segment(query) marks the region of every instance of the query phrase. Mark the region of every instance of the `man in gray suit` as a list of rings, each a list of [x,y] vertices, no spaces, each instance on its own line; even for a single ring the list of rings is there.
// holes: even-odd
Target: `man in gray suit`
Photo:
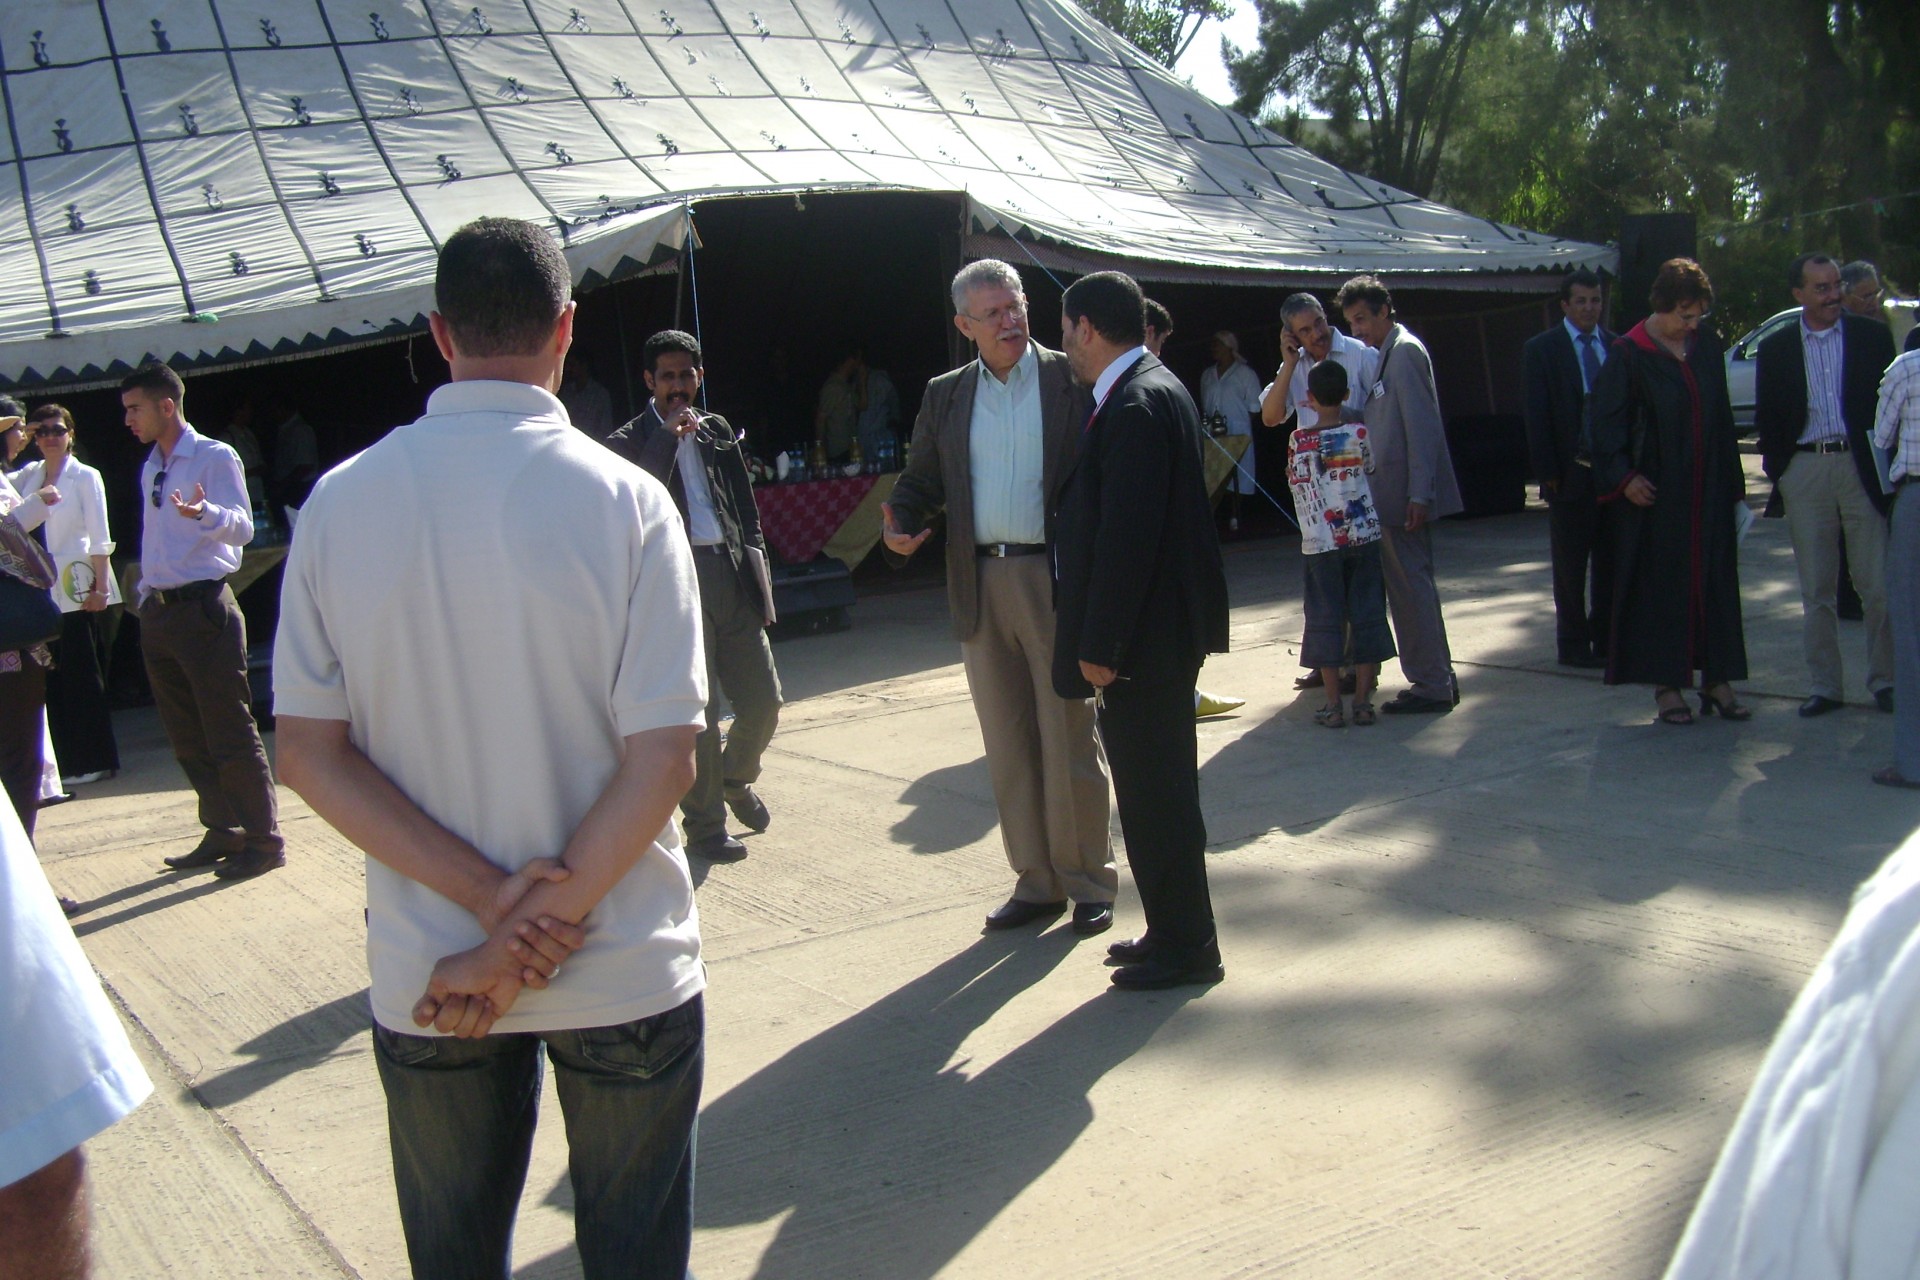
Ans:
[[[1382,548],[1389,606],[1402,669],[1411,686],[1381,707],[1386,714],[1447,713],[1460,699],[1433,573],[1430,523],[1463,508],[1445,437],[1430,357],[1423,344],[1394,319],[1390,292],[1376,277],[1359,275],[1344,283],[1335,299],[1354,336],[1380,352],[1379,372],[1362,409],[1376,466],[1369,480],[1383,533]]]
[[[925,542],[934,514],[947,514],[947,577],[952,615],[981,729],[1007,854],[1017,878],[1011,899],[987,916],[988,929],[1012,928],[1059,915],[1072,899],[1074,931],[1091,935],[1110,927],[1118,880],[1110,838],[1107,768],[1096,734],[1092,701],[1057,697],[1050,685],[1055,624],[1048,550],[1053,541],[1052,512],[1090,416],[1091,400],[1075,383],[1066,357],[1031,342],[1026,299],[1017,273],[1004,262],[983,259],[962,269],[951,284],[956,328],[977,346],[979,358],[928,383],[913,433],[908,462],[883,510],[888,557],[901,563]]]

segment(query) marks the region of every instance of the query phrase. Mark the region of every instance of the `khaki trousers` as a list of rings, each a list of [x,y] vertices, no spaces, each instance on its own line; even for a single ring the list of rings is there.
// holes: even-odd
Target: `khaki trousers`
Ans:
[[[1046,556],[1035,555],[978,561],[979,625],[973,637],[962,645],[964,667],[981,730],[1007,856],[1018,880],[1012,897],[1026,901],[1113,902],[1119,885],[1109,829],[1110,806],[1107,765],[1096,731],[1092,699],[1064,699],[1053,691],[1051,671],[1055,622]]]
[[[1835,602],[1838,584],[1840,533],[1844,529],[1852,578],[1862,600],[1867,643],[1867,691],[1871,694],[1894,685],[1893,641],[1887,606],[1885,570],[1887,523],[1865,493],[1851,453],[1824,454],[1797,452],[1779,481],[1798,572],[1803,610],[1803,646],[1810,679],[1809,693],[1844,701],[1843,667]]]

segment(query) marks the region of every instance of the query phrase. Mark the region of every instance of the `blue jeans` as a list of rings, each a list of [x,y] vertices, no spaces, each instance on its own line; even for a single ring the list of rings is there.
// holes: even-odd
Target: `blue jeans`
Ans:
[[[578,1245],[586,1280],[681,1280],[686,1276],[692,1229],[695,1127],[703,1074],[704,999],[696,996],[674,1010],[618,1026],[489,1036],[477,1040],[414,1036],[374,1025],[375,1056],[385,1094],[400,1212],[414,1275],[425,1280],[508,1280],[513,1224],[527,1171],[540,1098],[543,1042],[552,1061],[568,1137]]]

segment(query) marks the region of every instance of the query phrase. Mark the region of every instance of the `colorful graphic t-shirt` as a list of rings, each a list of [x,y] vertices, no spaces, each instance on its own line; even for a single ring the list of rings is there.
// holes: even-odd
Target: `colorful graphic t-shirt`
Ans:
[[[1366,474],[1373,465],[1366,426],[1358,422],[1297,429],[1289,441],[1288,478],[1302,534],[1302,554],[1314,554],[1362,545],[1380,540],[1380,526]]]

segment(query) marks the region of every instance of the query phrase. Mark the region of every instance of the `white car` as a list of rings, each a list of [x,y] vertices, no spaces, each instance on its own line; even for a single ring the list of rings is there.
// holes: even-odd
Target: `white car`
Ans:
[[[1775,314],[1726,350],[1725,356],[1726,378],[1736,430],[1742,435],[1753,432],[1755,425],[1757,350],[1762,341],[1798,319],[1802,309],[1795,307]]]

